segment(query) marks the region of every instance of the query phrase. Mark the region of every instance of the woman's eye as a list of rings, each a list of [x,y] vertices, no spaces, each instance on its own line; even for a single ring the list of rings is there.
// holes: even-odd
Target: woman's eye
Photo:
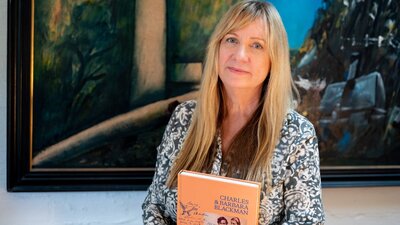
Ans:
[[[253,46],[254,48],[259,49],[263,49],[263,46],[262,45],[258,43],[254,43]]]
[[[237,40],[236,39],[232,37],[228,37],[227,39],[226,37],[226,42],[229,43],[237,43]]]

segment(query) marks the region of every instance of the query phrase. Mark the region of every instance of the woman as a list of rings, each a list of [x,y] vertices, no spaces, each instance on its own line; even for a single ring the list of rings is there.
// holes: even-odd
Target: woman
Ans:
[[[221,216],[222,217],[217,218],[217,224],[220,225],[228,225],[228,221],[225,217]]]
[[[241,225],[240,220],[238,217],[235,217],[231,218],[231,225]]]
[[[260,207],[259,224],[322,224],[324,219],[321,197],[318,148],[316,135],[311,123],[292,109],[294,88],[290,73],[289,52],[286,33],[279,15],[275,8],[269,3],[254,1],[244,1],[236,4],[227,12],[216,27],[209,42],[198,100],[185,102],[176,108],[168,124],[158,151],[155,176],[142,207],[144,211],[143,218],[145,224],[170,224],[176,221],[176,197],[177,174],[183,169],[262,182],[263,187]]]

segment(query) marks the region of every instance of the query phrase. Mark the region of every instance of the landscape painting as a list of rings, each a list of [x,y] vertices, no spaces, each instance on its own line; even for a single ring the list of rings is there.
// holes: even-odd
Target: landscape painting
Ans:
[[[235,1],[216,2],[212,1],[167,1],[164,11],[147,4],[130,1],[86,1],[55,0],[51,1],[35,1],[34,10],[33,53],[32,169],[46,170],[79,169],[112,169],[145,170],[153,171],[157,148],[168,120],[175,106],[182,101],[195,98],[197,88],[201,78],[202,62],[207,41],[218,19]],[[157,20],[149,25],[157,27],[152,31],[142,29],[151,14],[144,14],[151,7],[151,11],[166,15],[164,28]],[[149,55],[145,53],[153,49],[143,49],[143,46],[156,44],[149,41],[149,36],[159,36],[164,46],[156,50],[158,55]],[[159,57],[166,54],[165,60],[158,65],[160,72],[151,74],[151,68],[156,66],[152,60],[141,60],[146,57]]]
[[[177,104],[196,97],[202,74],[203,61],[208,39],[219,19],[237,0],[218,1],[210,0],[197,1],[193,0],[154,1],[134,0],[67,0],[31,1],[25,5],[20,1],[10,2],[9,43],[9,68],[21,68],[21,72],[9,69],[10,100],[9,129],[9,146],[10,161],[17,162],[22,156],[24,172],[14,172],[21,175],[18,179],[22,181],[25,175],[38,174],[45,177],[53,173],[61,180],[65,178],[58,173],[71,171],[81,173],[89,179],[93,174],[84,174],[89,171],[99,171],[98,176],[112,186],[112,174],[103,175],[109,172],[118,171],[123,189],[141,179],[139,189],[144,189],[150,183],[156,159],[157,149],[170,116]],[[397,174],[400,168],[400,93],[400,30],[400,2],[388,0],[298,0],[271,0],[280,13],[288,34],[291,57],[292,76],[299,93],[296,110],[309,119],[315,126],[318,137],[323,182],[326,174],[351,174],[355,171],[367,174],[373,169],[382,169],[374,179],[386,173]],[[65,175],[76,181],[73,173]],[[20,165],[9,164],[18,171]],[[129,177],[129,185],[122,180]]]

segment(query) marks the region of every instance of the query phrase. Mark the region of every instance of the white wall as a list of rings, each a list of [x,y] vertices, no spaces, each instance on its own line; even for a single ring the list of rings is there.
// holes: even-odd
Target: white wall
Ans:
[[[6,40],[7,20],[7,0],[0,0],[0,225],[127,225],[142,224],[140,206],[144,196],[145,192],[72,192],[50,193],[7,193],[6,188],[6,83],[6,64],[7,44]],[[323,189],[323,195],[328,225],[347,224],[351,225],[396,224],[400,224],[400,187],[389,187],[385,188],[349,188]]]
[[[327,225],[391,225],[400,224],[400,187],[376,187],[372,188],[333,188],[323,189],[323,197],[326,215],[327,215]]]

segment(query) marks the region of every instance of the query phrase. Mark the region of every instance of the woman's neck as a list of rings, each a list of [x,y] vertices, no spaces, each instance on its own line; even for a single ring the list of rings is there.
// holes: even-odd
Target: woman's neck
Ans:
[[[224,117],[240,117],[249,118],[254,112],[258,106],[260,98],[260,93],[259,91],[239,92],[231,91],[226,93],[225,101],[227,112],[226,111]]]
[[[223,113],[225,114],[222,121],[221,133],[222,143],[222,152],[226,153],[234,137],[244,125],[248,122],[250,118],[258,107],[260,97],[260,93],[256,94],[254,92],[251,94],[244,92],[231,92],[226,94],[225,101],[227,112]]]

